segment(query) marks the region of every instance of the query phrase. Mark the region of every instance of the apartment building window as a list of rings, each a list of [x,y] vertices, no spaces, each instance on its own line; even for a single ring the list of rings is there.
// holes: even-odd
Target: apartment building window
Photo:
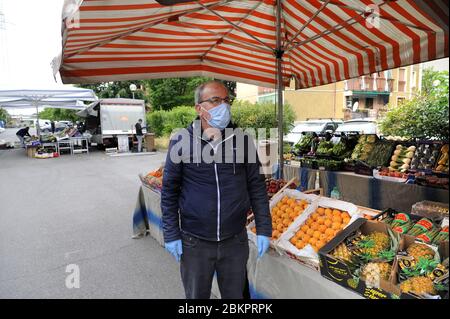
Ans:
[[[406,86],[406,69],[404,68],[400,68],[399,71],[398,87],[398,91],[401,92],[405,92]]]
[[[417,75],[416,71],[412,71],[411,82],[411,87],[412,89],[417,87],[416,85],[417,79]]]
[[[351,96],[347,96],[346,99],[346,108],[348,109],[352,109],[352,98]]]
[[[348,109],[352,109],[356,108],[357,110],[359,103],[359,98],[351,97],[352,96],[347,96],[346,99],[346,108]]]

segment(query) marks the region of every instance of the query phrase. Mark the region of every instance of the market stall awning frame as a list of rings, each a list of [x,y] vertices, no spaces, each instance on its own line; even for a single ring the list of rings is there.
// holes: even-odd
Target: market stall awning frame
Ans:
[[[90,102],[98,100],[93,90],[73,87],[66,87],[62,86],[60,87],[45,89],[6,89],[0,90],[0,106],[12,108],[36,108],[37,120],[39,120],[39,107],[44,107],[81,109],[84,104],[82,101]],[[37,134],[40,135],[39,125],[37,125]]]
[[[327,84],[384,70],[441,58],[448,56],[448,4],[444,1],[423,1],[401,0],[394,1],[346,0],[307,1],[287,0],[232,1],[228,0],[178,1],[172,6],[163,6],[152,0],[105,1],[81,1],[79,7],[70,6],[72,13],[67,13],[63,31],[63,53],[60,61],[55,60],[55,66],[65,83],[89,83],[105,81],[202,75],[270,87],[276,87],[276,54],[282,54],[283,84],[288,86],[290,78],[297,78],[297,89]],[[281,41],[279,47],[276,40],[276,25],[280,25]],[[276,23],[278,3],[280,7],[280,23]],[[168,4],[174,1],[164,1]]]
[[[449,9],[446,1],[428,0],[415,1],[409,0],[384,1],[378,0],[256,0],[240,1],[224,0],[172,1],[168,0],[98,1],[66,1],[63,30],[63,51],[60,57],[54,60],[54,69],[59,72],[64,83],[89,83],[107,81],[177,77],[204,76],[278,88],[278,112],[280,159],[281,173],[283,162],[282,124],[283,114],[282,90],[294,77],[296,89],[322,85],[412,64],[448,57],[448,23]]]

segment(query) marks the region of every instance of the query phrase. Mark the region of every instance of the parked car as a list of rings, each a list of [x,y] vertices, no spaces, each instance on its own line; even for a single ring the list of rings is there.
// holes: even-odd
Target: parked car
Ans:
[[[339,134],[343,132],[346,133],[372,134],[378,134],[378,128],[377,123],[375,119],[365,118],[363,119],[355,119],[346,121],[342,124],[336,129],[335,134]]]
[[[68,127],[68,125],[64,123],[60,122],[55,122],[55,132],[59,132],[63,130]],[[41,126],[41,132],[46,133],[50,133],[51,131],[51,125],[50,123],[48,124],[43,125],[45,126]]]
[[[377,123],[375,119],[367,118],[362,118],[360,119],[355,119],[346,121],[338,127],[334,133],[334,136],[332,140],[333,143],[338,143],[342,134],[348,135],[351,134],[374,134],[378,135],[379,133],[378,127]]]
[[[298,144],[302,138],[303,132],[307,133],[311,133],[315,132],[319,135],[323,135],[327,132],[332,133],[344,122],[341,120],[336,120],[330,119],[328,120],[310,120],[298,123],[291,131],[291,132],[284,137],[284,141],[292,145]]]
[[[71,121],[58,121],[58,123],[61,123],[67,125],[69,127],[73,127],[73,122]]]
[[[0,133],[3,133],[5,130],[3,127],[0,127]]]

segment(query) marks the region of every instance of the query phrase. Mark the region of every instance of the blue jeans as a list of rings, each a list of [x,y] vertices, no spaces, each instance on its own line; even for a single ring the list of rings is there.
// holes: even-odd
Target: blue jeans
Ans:
[[[25,146],[24,137],[20,136],[21,135],[16,135],[20,141],[21,144],[22,145],[20,146],[24,148]]]
[[[142,135],[138,135],[136,136],[138,143],[138,152],[142,152],[142,143],[143,137]]]

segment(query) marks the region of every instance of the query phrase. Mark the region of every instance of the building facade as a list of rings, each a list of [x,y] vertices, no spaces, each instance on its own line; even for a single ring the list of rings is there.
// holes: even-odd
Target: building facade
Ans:
[[[284,92],[284,102],[292,106],[296,116],[296,121],[302,121],[310,119],[319,119],[328,118],[349,120],[353,118],[366,117],[377,118],[381,116],[387,111],[388,105],[395,107],[404,100],[412,98],[421,89],[422,65],[419,64],[381,72],[348,80],[322,86],[300,90],[296,90],[293,82]],[[259,102],[275,102],[276,96],[275,90],[246,84],[238,83],[236,89],[237,99],[246,100],[252,103]]]

